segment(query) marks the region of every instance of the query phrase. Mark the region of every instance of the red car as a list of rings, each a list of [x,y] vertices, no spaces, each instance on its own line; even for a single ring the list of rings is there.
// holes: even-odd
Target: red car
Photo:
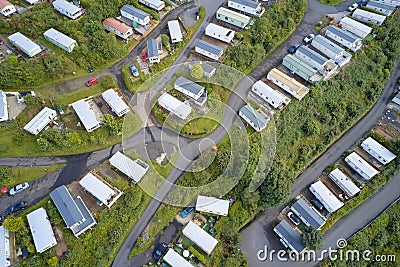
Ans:
[[[142,51],[141,58],[143,62],[146,62],[148,59],[148,55],[146,51]]]
[[[86,82],[86,86],[89,87],[98,83],[98,79],[94,78],[91,78],[90,80]]]

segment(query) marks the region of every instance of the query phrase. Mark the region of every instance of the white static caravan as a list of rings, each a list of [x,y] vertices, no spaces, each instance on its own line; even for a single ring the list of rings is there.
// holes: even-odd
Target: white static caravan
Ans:
[[[148,40],[147,41],[148,59],[150,63],[159,63],[160,61],[159,53],[160,54],[159,46],[156,39],[150,39]]]
[[[213,23],[211,23],[206,27],[205,31],[205,35],[209,36],[224,42],[229,43],[232,41],[235,35],[235,31],[229,29],[218,25]]]
[[[215,60],[219,60],[223,53],[224,49],[220,47],[207,42],[202,40],[200,40],[196,43],[195,48],[195,52],[196,52],[205,56],[211,58]]]
[[[355,152],[353,152],[345,158],[345,162],[356,172],[362,177],[367,180],[369,180],[379,173],[379,171],[378,171]]]
[[[133,28],[113,18],[106,18],[103,22],[103,26],[107,31],[112,32],[123,40],[123,41],[127,42],[132,39],[131,38],[133,35]]]
[[[378,14],[364,10],[360,9],[357,9],[353,12],[352,17],[361,22],[368,23],[372,23],[378,26],[382,25],[386,18],[386,16]]]
[[[10,232],[7,230],[2,226],[0,226],[0,266],[8,267],[11,266],[11,249],[10,236]]]
[[[308,65],[316,69],[322,74],[325,76],[329,76],[333,74],[337,69],[338,67],[333,60],[327,58],[315,51],[306,46],[302,45],[297,50],[296,49],[295,56],[304,62]]]
[[[202,86],[182,76],[180,76],[175,80],[174,85],[174,89],[178,90],[179,91],[185,95],[197,101],[198,100],[204,95],[205,91],[205,87]],[[204,102],[207,101],[205,97]],[[205,103],[201,103],[199,104],[203,104]]]
[[[197,198],[196,205],[196,211],[198,211],[215,214],[218,215],[227,216],[229,210],[230,204],[229,200],[224,200],[213,197],[202,196],[198,196]]]
[[[179,22],[178,20],[173,20],[168,22],[168,27],[170,35],[171,41],[173,43],[175,43],[183,41],[183,37]]]
[[[260,2],[249,0],[228,0],[228,7],[240,11],[244,12],[253,16],[260,17],[262,16],[265,11],[265,8],[261,6]]]
[[[390,16],[394,11],[396,7],[392,5],[383,3],[378,1],[370,0],[367,5],[366,7],[374,10],[383,14],[387,16]]]
[[[167,262],[170,266],[175,267],[193,267],[193,265],[191,264],[183,257],[172,248],[169,248],[169,249],[163,258],[163,261]]]
[[[350,197],[353,197],[359,193],[360,191],[356,184],[353,183],[351,179],[344,174],[340,169],[336,168],[331,172],[328,175],[331,180],[342,189],[345,194]]]
[[[80,17],[83,13],[83,9],[81,7],[77,6],[70,2],[63,0],[57,0],[51,3],[53,4],[54,9],[63,15],[72,19],[76,19]]]
[[[40,133],[56,116],[56,111],[51,109],[47,107],[45,107],[24,127],[24,129],[32,134],[36,135]]]
[[[309,92],[309,88],[300,83],[293,78],[288,76],[279,70],[275,68],[274,67],[267,75],[267,79],[272,83],[273,83],[297,99],[300,100]]]
[[[139,0],[139,4],[140,3],[157,11],[161,11],[165,6],[165,2],[160,0]]]
[[[279,92],[273,89],[262,81],[260,80],[253,84],[252,88],[252,92],[259,96],[263,100],[274,108],[276,109],[281,108],[285,105],[290,101],[286,96]]]
[[[0,14],[5,15],[3,16],[7,17],[16,12],[17,12],[15,6],[6,0],[0,0]]]
[[[16,32],[8,37],[9,40],[11,44],[18,48],[23,52],[30,57],[33,57],[42,52],[42,50],[39,45],[38,45],[25,36],[19,32]]]
[[[352,19],[348,17],[345,17],[341,19],[339,24],[342,28],[343,29],[348,31],[358,36],[359,36],[363,39],[369,34],[372,32],[372,28],[364,24]]]
[[[6,93],[5,95],[4,91],[0,90],[0,122],[5,121],[7,121],[9,118],[8,111],[7,100]]]
[[[53,230],[46,211],[44,208],[40,208],[28,214],[27,217],[28,222],[33,238],[35,246],[37,252],[42,253],[47,250],[56,245],[57,243]]]
[[[113,188],[106,184],[97,177],[91,173],[90,172],[84,176],[79,182],[80,185],[87,191],[94,196],[97,200],[101,202],[101,205],[104,204],[109,208],[115,203],[115,199],[113,202],[113,198],[116,194]]]
[[[158,100],[158,105],[167,110],[181,119],[184,120],[189,116],[192,110],[192,108],[188,105],[169,94],[168,93],[164,93]]]
[[[354,52],[357,52],[362,46],[362,39],[359,37],[349,32],[334,26],[329,26],[325,34],[326,36],[335,41],[341,44],[347,48]]]
[[[324,206],[329,213],[335,212],[337,210],[344,206],[344,203],[339,200],[331,191],[322,181],[317,181],[311,185],[309,189],[313,194]]]
[[[266,128],[267,125],[270,119],[269,117],[264,114],[260,111],[253,108],[248,104],[244,106],[239,110],[239,116],[244,120],[250,125],[251,125],[253,129],[257,131],[261,131]]]
[[[138,24],[143,26],[148,24],[150,21],[150,15],[147,13],[130,5],[124,5],[120,10],[121,16],[130,20],[137,23]]]
[[[306,247],[303,242],[302,238],[299,233],[295,231],[292,227],[286,220],[282,220],[279,224],[274,227],[273,231],[278,235],[279,239],[279,240],[284,246],[297,254],[299,254],[303,253],[306,249]]]
[[[43,34],[46,40],[52,43],[67,52],[71,53],[77,44],[76,40],[75,40],[60,32],[52,28],[48,30]]]
[[[102,93],[102,97],[112,110],[118,117],[121,117],[128,113],[130,109],[126,103],[118,93],[113,89],[109,89]]]
[[[380,163],[385,165],[389,163],[396,158],[396,156],[386,148],[383,146],[378,142],[369,136],[368,138],[361,143],[361,147],[372,156],[380,162]]]
[[[184,228],[182,232],[184,236],[188,238],[193,242],[200,248],[209,255],[218,243],[218,240],[217,240],[205,231],[192,221],[189,221],[189,222]]]
[[[375,0],[375,2],[379,2],[385,4],[397,7],[400,7],[400,0]]]
[[[99,128],[101,123],[97,120],[96,116],[93,111],[89,104],[85,101],[81,99],[73,103],[72,102],[72,106],[83,125],[87,131],[87,132],[91,132]]]
[[[333,42],[321,35],[316,35],[313,39],[311,43],[312,46],[331,59],[335,61],[335,62],[339,67],[343,67],[346,64],[350,62],[352,56],[350,53],[346,52],[346,50]]]
[[[139,182],[143,176],[148,172],[149,166],[144,162],[138,159],[134,160],[133,160],[125,155],[118,151],[109,159],[110,164],[124,174],[130,178],[135,183]]]

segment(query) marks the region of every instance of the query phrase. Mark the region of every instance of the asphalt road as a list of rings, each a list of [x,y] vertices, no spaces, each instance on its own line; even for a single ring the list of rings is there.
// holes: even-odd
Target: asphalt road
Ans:
[[[296,197],[303,189],[307,187],[320,176],[324,169],[337,161],[342,155],[346,151],[370,131],[373,126],[385,111],[386,105],[389,102],[397,81],[400,75],[400,57],[396,66],[392,72],[389,80],[385,86],[378,101],[365,117],[363,118],[347,132],[336,142],[320,157],[309,166],[297,179],[292,189],[290,199]],[[256,219],[241,232],[242,237],[241,248],[247,259],[250,267],[267,266],[286,266],[291,265],[297,267],[299,263],[287,262],[260,262],[256,256],[258,251],[266,246],[272,249],[281,249],[282,246],[272,231],[274,220],[279,213],[288,203],[283,204],[283,205],[269,209],[258,215]],[[379,198],[373,197],[380,200],[371,203],[361,217],[351,214],[333,226],[334,227],[326,233],[324,244],[330,245],[341,237],[346,237],[359,230],[359,224],[364,225],[375,218],[377,213],[381,211],[380,207],[389,205],[395,199],[399,196],[399,190],[397,186],[397,190],[392,189],[386,189],[380,194]],[[400,179],[397,175],[396,180]],[[386,187],[390,187],[390,183]]]

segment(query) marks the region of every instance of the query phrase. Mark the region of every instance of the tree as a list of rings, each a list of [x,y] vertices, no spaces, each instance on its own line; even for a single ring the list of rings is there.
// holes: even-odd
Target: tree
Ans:
[[[321,248],[322,246],[322,240],[323,242],[322,234],[315,229],[315,228],[311,226],[307,226],[302,233],[302,238],[305,245],[307,247],[312,250],[316,250]]]
[[[194,64],[193,65],[191,71],[190,69],[190,74],[193,78],[198,80],[202,78],[203,76],[203,69],[201,65],[202,64],[196,63]]]
[[[320,123],[316,120],[309,120],[303,125],[302,130],[303,130],[305,134],[312,136],[315,135],[319,135],[321,131],[321,127]]]
[[[165,34],[161,34],[162,45],[166,48],[169,53],[171,50],[170,44],[170,40],[169,36]]]
[[[4,220],[3,224],[4,228],[12,232],[18,232],[25,228],[25,225],[22,217],[15,217],[11,215]]]
[[[47,264],[54,267],[57,266],[58,262],[58,260],[57,256],[53,256],[52,258],[48,259],[47,263],[49,263]]]
[[[103,116],[103,126],[107,129],[108,129],[110,136],[115,136],[119,134],[122,130],[122,124],[120,121],[116,121],[112,115],[108,114],[107,114]]]

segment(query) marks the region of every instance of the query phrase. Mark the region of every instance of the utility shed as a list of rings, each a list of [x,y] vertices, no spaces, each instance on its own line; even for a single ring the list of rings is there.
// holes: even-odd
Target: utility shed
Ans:
[[[386,18],[386,16],[363,10],[358,8],[353,12],[352,17],[359,21],[366,23],[372,23],[378,26],[382,25],[382,24]]]
[[[53,4],[54,9],[63,15],[68,17],[72,19],[76,19],[82,15],[83,13],[83,9],[79,6],[75,5],[72,3],[65,0],[57,0],[51,3]]]
[[[196,43],[195,48],[195,52],[196,52],[205,56],[211,58],[215,60],[219,60],[223,53],[223,51],[224,49],[220,47],[207,42],[202,40],[200,40]]]
[[[148,24],[150,21],[150,15],[147,13],[130,5],[124,5],[120,10],[121,16],[130,20],[137,23],[138,24],[143,26]]]
[[[283,60],[282,64],[293,73],[304,79],[306,81],[312,84],[315,84],[323,80],[323,76],[319,74],[319,71],[315,69],[311,66],[306,63],[295,56],[290,54],[287,54],[283,59]]]
[[[184,228],[182,232],[184,236],[188,238],[206,253],[209,255],[215,247],[217,245],[218,241],[208,233],[205,231],[192,221],[189,221],[189,222]]]
[[[168,27],[172,43],[175,43],[183,41],[183,37],[179,22],[178,20],[173,20],[168,22]]]
[[[316,69],[322,74],[325,76],[329,76],[333,74],[337,69],[338,67],[333,60],[327,58],[323,56],[317,52],[313,50],[308,47],[303,45],[298,48],[295,53],[295,56],[306,63],[307,64]]]
[[[79,100],[73,103],[72,104],[72,108],[73,107],[77,115],[81,121],[87,131],[87,132],[91,132],[99,128],[100,127],[100,123],[97,119],[95,114],[90,106],[86,101],[82,100]]]
[[[110,164],[124,174],[130,178],[135,183],[139,182],[143,176],[148,172],[149,166],[144,162],[138,159],[134,160],[131,159],[120,152],[118,150],[109,160]]]
[[[260,80],[255,83],[254,83],[252,87],[252,91],[267,103],[276,109],[281,108],[290,101],[286,96],[279,92],[273,89],[262,81]]]
[[[0,0],[0,14],[5,15],[3,16],[7,17],[16,12],[18,12],[17,11],[14,5],[9,2],[10,1],[4,0]]]
[[[378,142],[369,136],[368,138],[361,143],[361,147],[367,152],[381,163],[385,165],[389,163],[396,158],[396,156],[386,148],[383,146]]]
[[[11,266],[11,250],[10,235],[8,230],[7,230],[2,226],[0,226],[0,266],[8,267]]]
[[[174,85],[174,89],[175,89],[181,92],[185,95],[195,100],[198,100],[204,93],[205,89],[206,88],[182,76],[180,76],[175,80]]]
[[[234,9],[244,12],[253,16],[260,17],[261,17],[264,12],[265,12],[265,8],[261,6],[260,2],[249,0],[228,0],[228,7]]]
[[[215,74],[216,70],[216,68],[205,62],[199,61],[194,59],[189,63],[188,68],[189,66],[189,70],[191,70],[194,64],[200,64],[202,66],[203,72],[203,76],[209,78],[210,78]]]
[[[62,33],[52,28],[48,30],[43,34],[46,40],[52,43],[67,52],[72,52],[75,47],[78,43],[73,39]]]
[[[196,211],[198,211],[215,214],[218,215],[227,216],[229,211],[230,203],[228,200],[224,200],[212,197],[202,196],[198,196],[197,198],[196,207]]]
[[[349,32],[334,26],[328,26],[328,28],[325,34],[326,36],[344,46],[354,52],[358,51],[362,46],[362,39],[359,37]]]
[[[107,18],[103,21],[103,25],[106,30],[113,33],[122,39],[126,42],[130,40],[133,35],[133,28],[113,18]]]
[[[384,15],[389,16],[393,13],[396,7],[392,5],[383,3],[378,1],[370,0],[367,5],[366,7],[374,10],[384,14]]]
[[[168,263],[171,267],[193,267],[193,265],[192,265],[183,257],[172,248],[169,248],[169,249],[163,258],[164,261]]]
[[[328,39],[321,35],[318,35],[313,38],[311,45],[329,58],[335,61],[335,63],[340,67],[342,67],[346,64],[350,62],[352,55],[349,53],[344,50],[346,49],[344,49]]]
[[[58,245],[50,222],[46,211],[44,208],[40,208],[32,212],[27,215],[27,218],[29,225],[33,238],[35,246],[37,252],[42,253],[47,250],[56,245]]]
[[[309,189],[313,194],[324,206],[329,213],[335,212],[337,210],[344,206],[344,203],[339,200],[325,184],[321,181],[317,181],[311,185]]]
[[[158,100],[158,105],[167,110],[181,119],[184,120],[189,116],[192,110],[192,108],[188,105],[169,94],[168,93],[164,93]]]
[[[108,207],[110,208],[110,204],[111,200],[115,194],[114,190],[104,183],[91,173],[90,172],[84,176],[79,182],[80,185],[87,191]]]
[[[339,25],[340,25],[342,29],[346,30],[356,35],[361,37],[363,39],[369,34],[372,32],[372,28],[364,24],[352,19],[348,17],[345,17],[341,19]]]
[[[159,53],[159,49],[158,44],[156,39],[151,39],[147,40],[148,58],[150,63],[159,63],[160,61]]]
[[[300,83],[293,78],[285,74],[279,70],[275,68],[274,68],[267,74],[267,78],[269,82],[274,84],[281,88],[291,95],[295,97],[296,99],[300,100],[309,92],[309,88]]]
[[[19,32],[9,35],[8,39],[10,42],[12,44],[23,52],[30,57],[34,57],[42,51],[41,47]]]
[[[7,98],[5,93],[3,92],[5,91],[0,90],[0,122],[5,121],[7,121],[9,118],[8,113]]]
[[[66,187],[64,185],[59,187],[58,187],[51,192],[50,196],[54,203],[67,226],[73,233],[77,237],[82,234],[88,230],[96,224],[96,222],[90,212],[87,208],[83,201],[79,196],[75,199],[73,199]]]
[[[56,116],[56,111],[51,109],[47,107],[45,107],[24,127],[24,129],[32,134],[36,135],[40,133]]]
[[[378,171],[368,163],[360,156],[355,152],[353,152],[345,158],[345,162],[356,172],[362,177],[367,180],[369,180],[379,173],[379,171]]]
[[[242,14],[223,7],[221,7],[217,10],[216,14],[216,18],[220,20],[228,23],[243,29],[244,28],[248,25],[251,19],[251,17]]]
[[[165,6],[165,2],[160,0],[139,0],[139,4],[140,3],[157,11],[161,11]]]
[[[311,226],[318,230],[325,224],[326,219],[322,216],[316,211],[315,211],[313,207],[305,202],[301,197],[299,200],[294,203],[291,207],[291,209],[307,226]]]
[[[273,231],[279,236],[280,240],[280,241],[284,246],[297,254],[301,254],[302,253],[306,250],[306,246],[305,246],[301,237],[289,224],[286,220],[282,220],[279,224],[274,227]]]
[[[218,25],[213,23],[209,23],[205,30],[205,35],[209,36],[224,42],[229,43],[232,41],[235,35],[235,31],[232,30]]]
[[[123,116],[129,112],[129,108],[125,101],[122,98],[114,89],[109,89],[102,93],[102,97],[105,101],[111,108],[114,113],[119,117]]]
[[[351,180],[351,179],[346,176],[342,171],[337,168],[328,174],[328,175],[331,180],[342,189],[346,196],[353,197],[356,195],[360,192],[360,190]]]
[[[267,125],[270,119],[267,115],[264,114],[260,111],[253,108],[248,104],[244,106],[239,110],[239,116],[252,126],[253,129],[257,131],[261,131],[266,128]]]

